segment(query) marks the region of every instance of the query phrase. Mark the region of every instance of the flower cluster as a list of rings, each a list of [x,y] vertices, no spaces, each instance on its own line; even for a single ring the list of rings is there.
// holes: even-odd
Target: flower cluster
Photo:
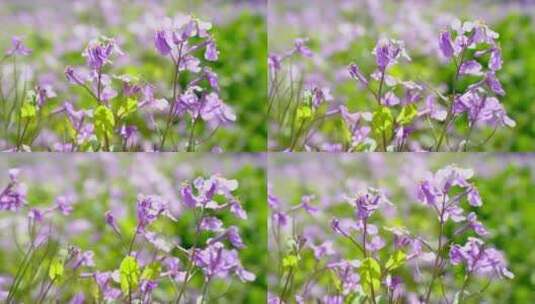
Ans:
[[[275,135],[281,149],[293,150],[348,151],[440,151],[448,142],[447,150],[468,150],[482,145],[489,140],[499,127],[514,127],[515,123],[507,114],[499,99],[505,92],[496,74],[504,66],[498,41],[499,35],[482,22],[461,22],[457,20],[447,29],[438,34],[437,44],[441,54],[438,60],[450,62],[456,71],[446,90],[435,88],[433,84],[421,79],[413,80],[403,79],[391,72],[392,68],[401,61],[411,61],[403,41],[384,38],[379,39],[372,53],[375,59],[375,70],[367,75],[356,62],[347,67],[348,76],[375,101],[369,112],[364,111],[350,112],[347,105],[335,100],[328,87],[315,85],[321,81],[309,80],[310,84],[299,94],[285,95],[300,89],[301,81],[294,80],[296,68],[292,62],[286,79],[280,62],[297,52],[305,57],[313,57],[314,53],[306,46],[306,39],[297,39],[295,48],[284,56],[270,55],[270,116],[274,119]],[[340,143],[321,142],[325,139],[317,133],[322,132],[322,123],[329,119],[339,119],[343,122],[343,131],[337,131],[336,137],[344,140]],[[494,130],[488,139],[480,142],[473,139],[474,128],[488,126]],[[464,133],[456,132],[466,119],[467,123]],[[433,142],[428,141],[422,134],[432,134]],[[327,104],[322,111],[321,104]]]
[[[208,61],[217,61],[220,55],[210,31],[213,25],[190,16],[189,18],[174,21],[166,20],[161,28],[157,30],[154,36],[154,45],[159,54],[171,59],[174,67],[173,94],[170,101],[168,119],[162,135],[161,148],[165,145],[166,136],[173,120],[181,120],[187,113],[190,117],[190,138],[187,149],[193,152],[195,144],[193,137],[197,123],[201,120],[205,121],[214,128],[236,121],[236,116],[232,109],[221,100],[219,96],[220,87],[217,74],[207,67],[203,67],[199,58],[195,54],[204,49],[204,59]],[[183,72],[189,72],[195,75],[185,87],[181,88],[178,82]],[[201,86],[203,81],[207,81],[208,89]]]
[[[273,272],[278,281],[270,291],[268,303],[306,303],[310,302],[327,303],[342,303],[357,300],[363,303],[380,303],[381,299],[389,299],[389,303],[434,303],[440,301],[451,302],[454,297],[459,303],[473,293],[469,291],[472,284],[482,277],[488,280],[512,279],[514,275],[508,268],[505,256],[488,241],[490,233],[478,219],[474,210],[465,215],[464,201],[471,210],[484,205],[473,179],[473,171],[449,165],[428,176],[415,186],[417,199],[426,207],[421,211],[435,213],[439,219],[431,221],[438,226],[436,242],[429,241],[430,231],[415,235],[391,216],[399,205],[390,201],[387,191],[371,188],[346,198],[355,216],[344,218],[338,206],[334,209],[336,216],[330,219],[330,228],[341,240],[335,240],[319,228],[329,205],[325,205],[311,213],[307,211],[314,196],[305,195],[299,204],[285,211],[279,198],[270,189],[269,202],[272,215],[270,225],[272,246],[278,252],[272,256],[280,265],[278,272]],[[314,227],[304,227],[298,210],[304,210],[306,214],[314,216]],[[462,277],[461,283],[452,285],[460,270]],[[344,241],[354,249],[344,251]],[[394,226],[382,226],[384,222],[395,222]],[[458,240],[466,240],[464,245],[457,244]],[[332,284],[325,284],[327,276]],[[389,51],[381,51],[387,54],[396,54]],[[395,58],[386,54],[385,58]]]
[[[0,210],[10,212],[16,217],[22,209],[27,212],[28,239],[24,241],[26,253],[14,276],[6,281],[8,286],[0,285],[0,297],[8,303],[18,302],[26,285],[38,282],[42,287],[32,295],[38,302],[57,301],[65,298],[61,292],[66,283],[73,280],[89,280],[95,287],[96,292],[90,295],[79,292],[72,298],[71,303],[83,303],[89,301],[123,301],[127,303],[152,303],[162,297],[155,292],[170,285],[176,286],[175,299],[167,299],[180,303],[190,302],[194,299],[207,303],[209,284],[220,279],[230,280],[233,275],[241,281],[246,283],[256,280],[256,275],[245,269],[240,259],[240,250],[246,247],[240,235],[239,229],[236,225],[225,226],[221,215],[227,211],[239,219],[247,219],[247,214],[233,193],[238,187],[238,182],[216,175],[205,178],[199,177],[191,183],[184,183],[179,190],[180,203],[174,206],[160,196],[139,194],[135,205],[137,224],[132,234],[126,229],[127,225],[110,210],[104,213],[103,220],[125,248],[124,257],[116,269],[106,270],[97,268],[99,256],[90,250],[85,251],[69,244],[59,238],[58,215],[66,220],[74,212],[76,199],[71,195],[56,196],[53,206],[45,208],[33,207],[26,200],[25,186],[19,181],[19,169],[10,169],[9,182],[0,195]],[[185,247],[175,238],[163,234],[158,228],[158,222],[168,221],[175,223],[188,217],[189,212],[195,217],[192,230],[194,243]],[[200,272],[203,276],[201,293],[194,291],[193,282]],[[26,272],[29,266],[35,269],[36,274],[30,278]],[[33,259],[42,261],[35,266]],[[177,216],[177,207],[181,211]]]

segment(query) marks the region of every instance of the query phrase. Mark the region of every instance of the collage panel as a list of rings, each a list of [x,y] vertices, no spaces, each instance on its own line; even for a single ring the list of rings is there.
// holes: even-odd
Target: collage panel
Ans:
[[[531,104],[535,98],[534,64],[532,50],[535,45],[534,15],[535,5],[534,1],[440,0],[369,1],[365,0],[270,0],[268,16],[269,62],[268,114],[269,118],[269,151],[380,152],[422,151],[435,152],[494,151],[534,151],[534,109]]]
[[[535,238],[534,208],[535,182],[535,154],[410,153],[332,154],[295,153],[271,155],[268,162],[269,248],[269,303],[531,303],[534,299],[533,270],[535,266],[534,245],[529,241]]]
[[[265,303],[267,285],[266,281],[267,257],[263,253],[267,252],[267,221],[265,155],[259,154],[228,155],[192,154],[104,153],[98,154],[6,154],[0,155],[0,294],[3,303]]]
[[[186,1],[96,0],[1,0],[0,5],[0,22],[4,31],[0,41],[0,151],[115,152],[169,151],[262,152],[266,150],[267,127],[264,103],[267,93],[267,41],[265,1],[190,0]]]

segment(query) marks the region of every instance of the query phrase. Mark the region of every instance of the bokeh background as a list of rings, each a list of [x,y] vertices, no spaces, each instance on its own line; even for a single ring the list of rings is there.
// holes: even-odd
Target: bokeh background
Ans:
[[[349,63],[355,62],[367,73],[371,73],[375,66],[375,59],[371,52],[379,38],[384,37],[403,40],[412,59],[411,63],[403,62],[392,68],[391,73],[395,76],[416,81],[420,79],[437,86],[450,84],[454,71],[438,59],[438,46],[437,39],[439,32],[451,24],[451,20],[482,20],[500,34],[499,42],[501,46],[504,64],[502,70],[497,74],[507,94],[500,99],[509,115],[518,123],[514,129],[501,128],[493,139],[478,150],[493,151],[534,151],[535,146],[535,62],[533,51],[535,44],[535,0],[458,0],[454,1],[440,0],[334,0],[330,1],[316,0],[270,0],[269,4],[268,23],[269,53],[281,54],[293,47],[293,39],[308,36],[311,49],[316,53],[312,59],[296,59],[291,62],[298,68],[304,70],[304,82],[329,87],[333,93],[334,104],[345,104],[352,111],[368,111],[373,104],[365,90],[358,89],[354,81],[350,80],[346,68]],[[324,123],[320,129],[330,141],[341,142],[341,120],[337,118]],[[270,146],[280,150],[278,139],[274,135],[270,137]],[[277,126],[270,125],[270,134],[277,134]],[[481,138],[486,138],[491,130],[482,130]],[[294,76],[297,82],[300,76]]]
[[[302,195],[315,195],[312,205],[320,210],[317,214],[296,213],[296,223],[291,225],[297,231],[316,238],[335,242],[335,249],[345,253],[349,258],[357,255],[352,244],[342,240],[332,232],[329,224],[332,217],[352,218],[354,211],[345,198],[370,187],[384,189],[395,208],[378,211],[389,215],[382,217],[375,216],[373,222],[379,227],[403,226],[428,240],[436,239],[436,223],[432,213],[417,200],[416,193],[418,182],[425,178],[427,173],[435,171],[447,165],[455,164],[462,168],[471,168],[474,172],[473,182],[481,193],[483,206],[476,210],[479,219],[490,231],[489,243],[503,251],[515,278],[511,280],[494,281],[480,296],[472,297],[468,303],[534,303],[535,296],[535,246],[531,240],[535,239],[535,159],[535,154],[435,153],[431,154],[411,153],[332,154],[324,153],[296,153],[270,156],[268,163],[268,181],[273,195],[277,196],[286,210],[300,203]],[[297,282],[310,276],[313,256],[303,254],[305,261],[301,262]],[[270,290],[277,294],[276,274],[273,266],[269,276]],[[270,262],[274,265],[278,263],[272,236],[270,236]],[[472,292],[482,289],[486,283],[480,282],[472,286]],[[322,282],[331,282],[328,275]],[[454,295],[449,294],[450,301]],[[415,285],[408,288],[414,290]]]
[[[68,85],[63,72],[67,65],[86,65],[81,53],[91,39],[104,35],[116,38],[127,55],[115,60],[112,69],[113,73],[119,75],[124,73],[138,76],[155,86],[157,92],[171,92],[172,68],[169,59],[158,55],[153,44],[154,27],[159,25],[163,18],[186,14],[192,14],[203,20],[213,22],[213,32],[220,54],[219,61],[208,65],[219,75],[222,100],[231,106],[237,114],[237,121],[233,126],[219,129],[213,137],[202,145],[201,150],[208,151],[216,147],[226,151],[243,151],[248,152],[265,151],[267,134],[265,108],[267,72],[267,57],[266,1],[214,0],[207,1],[191,0],[176,1],[169,0],[1,0],[0,5],[0,22],[3,28],[0,40],[0,53],[11,47],[11,36],[20,35],[34,52],[18,64],[27,72],[32,84],[51,84],[58,94],[47,106],[50,111],[66,100],[73,102],[76,108],[88,108],[92,103],[89,96],[80,88],[73,88]],[[37,141],[45,148],[54,138],[63,138],[65,120],[57,118],[48,123]],[[147,129],[147,122],[138,117],[134,122],[145,138],[152,136]]]
[[[168,201],[171,210],[177,218],[177,222],[159,220],[156,226],[161,235],[176,240],[187,248],[193,243],[193,215],[179,204],[178,191],[182,183],[200,176],[206,177],[218,173],[229,179],[236,179],[240,184],[235,194],[248,214],[248,220],[238,220],[226,211],[221,218],[225,224],[238,226],[242,238],[247,247],[240,251],[240,257],[245,268],[256,274],[256,281],[245,284],[236,279],[228,280],[216,280],[210,288],[210,296],[219,303],[264,303],[266,296],[267,243],[266,228],[267,209],[266,205],[265,154],[220,155],[177,153],[150,154],[144,153],[57,154],[41,153],[29,155],[2,154],[0,160],[0,185],[6,185],[8,181],[7,168],[21,168],[19,180],[26,184],[28,190],[27,199],[29,206],[46,208],[54,205],[54,199],[59,195],[68,195],[74,197],[73,212],[67,216],[56,215],[52,218],[55,234],[50,238],[60,246],[72,245],[94,252],[95,269],[106,271],[116,270],[124,257],[123,246],[105,221],[104,213],[110,209],[116,217],[122,232],[132,235],[136,224],[136,199],[138,194],[158,195]],[[23,255],[18,247],[25,239],[26,213],[22,211],[17,214],[7,211],[0,211],[0,288],[4,291],[4,279],[13,275]],[[79,278],[68,283],[60,295],[59,301],[66,303],[76,292],[83,291],[89,300],[95,286],[92,280]],[[155,293],[154,297],[166,302],[174,299],[173,288],[168,284],[162,284]],[[194,292],[199,292],[201,281],[198,276],[194,283]],[[38,286],[26,285],[27,290],[37,290]],[[148,245],[140,242],[137,248],[141,250]]]

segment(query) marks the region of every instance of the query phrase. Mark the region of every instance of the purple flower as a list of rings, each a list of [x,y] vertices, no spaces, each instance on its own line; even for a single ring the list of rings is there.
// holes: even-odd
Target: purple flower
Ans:
[[[26,185],[22,184],[17,181],[18,169],[11,169],[9,173],[11,181],[8,185],[0,194],[0,210],[14,211],[18,211],[25,203],[26,199]]]
[[[225,249],[222,243],[218,242],[211,244],[206,248],[201,250],[196,248],[193,254],[193,260],[196,266],[202,269],[205,276],[205,281],[208,281],[215,277],[225,278],[238,266],[239,260],[236,251],[230,251]]]
[[[342,284],[342,290],[346,295],[360,288],[360,277],[354,271],[360,266],[360,262],[356,261],[352,261],[342,260],[343,261],[328,264],[327,267],[334,271]]]
[[[116,219],[111,212],[112,211],[106,211],[105,214],[105,219],[107,224],[111,226],[114,231],[118,234],[120,234],[120,231],[117,225]]]
[[[496,94],[503,96],[505,95],[505,92],[500,82],[497,78],[494,72],[488,72],[486,75],[485,82],[490,89]]]
[[[479,120],[492,126],[502,126],[515,127],[516,125],[515,121],[510,118],[507,114],[502,104],[498,100],[498,99],[494,97],[490,97],[485,99],[484,105],[480,112]]]
[[[269,208],[274,209],[278,209],[280,206],[281,205],[280,200],[273,192],[272,187],[271,185],[268,185],[268,204]]]
[[[79,85],[83,85],[88,79],[87,75],[77,72],[71,67],[67,66],[64,73],[67,78],[68,82],[72,84]]]
[[[410,57],[406,54],[403,43],[400,41],[388,39],[380,39],[377,44],[373,52],[376,57],[376,63],[378,67],[380,72],[383,73],[389,65],[395,64],[401,56],[410,61]]]
[[[162,56],[166,56],[171,52],[173,43],[171,38],[169,32],[165,30],[157,30],[155,34],[154,39],[154,43],[157,50]]]
[[[488,235],[489,233],[487,230],[479,220],[478,222],[477,216],[474,212],[470,212],[467,216],[468,226],[475,231],[478,235],[483,237]]]
[[[111,55],[115,52],[119,55],[123,55],[123,53],[120,49],[116,43],[114,39],[104,38],[99,39],[101,40],[94,40],[90,42],[85,50],[82,55],[86,58],[89,67],[94,70],[98,70],[102,68],[106,64],[111,62],[109,59]]]
[[[150,280],[142,280],[139,287],[141,292],[143,295],[147,295],[151,293],[156,287],[157,289],[158,284],[156,281]]]
[[[94,258],[94,254],[93,251],[85,251],[83,252],[79,252],[76,256],[74,261],[72,265],[72,268],[76,270],[80,267],[84,266],[91,267],[95,265],[93,258]]]
[[[439,47],[444,57],[448,58],[448,59],[453,57],[454,53],[453,44],[450,32],[448,31],[444,31],[440,33],[439,42]]]
[[[370,217],[384,200],[383,195],[379,191],[369,188],[368,192],[359,194],[357,196],[351,203],[357,208],[357,218],[360,220],[364,220]]]
[[[501,51],[500,49],[495,47],[495,48],[492,49],[490,53],[489,65],[489,69],[495,72],[496,71],[500,70],[502,67],[503,62],[502,60]]]
[[[219,219],[215,217],[203,217],[200,222],[199,227],[201,230],[210,231],[215,231],[213,232],[222,231],[223,229],[223,222]]]
[[[312,195],[306,195],[301,198],[301,202],[300,207],[302,207],[307,213],[312,214],[316,213],[320,210],[319,209],[311,205],[311,201],[316,197]]]
[[[160,215],[164,215],[173,220],[175,220],[170,213],[167,208],[167,203],[160,198],[156,196],[148,196],[138,195],[137,208],[138,227],[139,231],[143,231],[146,227],[157,219]]]
[[[331,228],[334,232],[343,236],[348,236],[348,234],[342,227],[339,219],[335,218],[333,218],[332,220],[331,218],[330,226]]]
[[[400,99],[391,91],[389,91],[381,98],[381,102],[383,105],[390,106],[390,107],[393,106],[400,104]]]
[[[326,241],[321,244],[317,246],[313,245],[311,245],[311,247],[314,253],[315,258],[318,260],[326,256],[331,256],[335,254],[334,245],[332,241]]]
[[[367,86],[368,86],[368,81],[364,75],[362,73],[359,68],[356,64],[350,64],[348,67],[348,69],[350,76],[354,79],[359,81],[362,85]]]
[[[205,76],[212,89],[216,91],[219,91],[220,87],[219,86],[218,75],[208,68],[205,68],[204,70]]]
[[[464,246],[454,244],[450,250],[450,262],[454,265],[465,264],[469,272],[485,276],[501,278],[507,278],[512,279],[515,275],[508,270],[505,259],[502,253],[494,248],[486,248],[484,242],[477,238],[468,238],[468,240]]]
[[[274,224],[278,226],[286,226],[288,222],[288,215],[283,212],[278,211],[274,211],[271,217]]]
[[[238,228],[236,226],[232,226],[228,228],[226,232],[226,235],[231,244],[236,248],[240,249],[245,247],[245,246],[239,234]]]
[[[459,69],[459,74],[462,75],[473,75],[478,76],[482,75],[482,70],[481,72],[482,67],[480,63],[474,60],[467,60],[469,61],[464,61],[461,65]]]
[[[31,208],[28,214],[28,218],[32,219],[36,222],[42,222],[42,221],[44,217],[43,212],[36,208]]]
[[[16,36],[12,36],[12,48],[5,53],[9,56],[18,55],[22,56],[26,56],[30,54],[32,50],[25,46],[23,42],[21,37]]]
[[[313,55],[312,51],[310,50],[306,44],[308,43],[308,39],[304,38],[299,38],[295,40],[294,45],[295,46],[294,50],[299,54],[305,57],[312,57]]]
[[[113,301],[117,299],[121,296],[121,291],[118,289],[114,288],[110,286],[110,282],[113,275],[109,272],[96,272],[92,274],[105,300],[112,301]]]
[[[183,204],[189,208],[195,208],[200,203],[193,194],[192,191],[191,185],[187,184],[186,184],[182,186],[180,190],[180,194]]]
[[[223,124],[233,122],[236,120],[236,115],[232,109],[222,101],[216,93],[212,92],[204,97],[204,102],[203,106],[200,111],[200,114],[203,120],[207,121],[214,120],[218,122]]]
[[[58,197],[57,197],[55,202],[56,202],[57,209],[64,215],[68,215],[72,212],[73,208],[72,205],[73,201],[71,197],[64,196],[60,196]]]
[[[479,192],[476,188],[472,186],[468,191],[467,196],[468,201],[471,206],[478,207],[482,206],[482,200],[480,196]]]
[[[219,57],[219,52],[216,47],[215,43],[213,41],[209,41],[209,42],[206,47],[205,54],[204,56],[206,60],[211,61],[217,61]]]
[[[330,89],[326,87],[322,88],[314,87],[312,90],[312,107],[317,108],[324,102],[332,101],[334,99],[333,98],[330,92]]]
[[[230,212],[240,219],[246,220],[247,218],[247,214],[245,210],[243,209],[241,205],[237,200],[233,199],[229,204]]]
[[[275,73],[281,69],[281,63],[282,59],[281,56],[273,54],[270,54],[268,57],[268,64],[269,70],[273,73]]]
[[[386,286],[390,291],[392,295],[392,299],[395,300],[400,299],[403,295],[404,291],[402,278],[397,276],[392,277],[389,274],[385,280],[385,284]]]
[[[325,295],[327,296],[323,296],[321,304],[343,304],[344,302],[344,297],[339,295]]]

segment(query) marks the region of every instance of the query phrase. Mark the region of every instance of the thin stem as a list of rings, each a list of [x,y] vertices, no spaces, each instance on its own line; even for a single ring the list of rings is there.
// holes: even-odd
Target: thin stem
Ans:
[[[28,250],[24,256],[23,259],[21,266],[19,267],[12,284],[9,289],[7,298],[6,299],[6,303],[10,303],[14,296],[23,277],[27,270],[31,260],[34,252],[33,249],[34,249],[33,245],[31,246],[30,246]]]
[[[363,219],[363,249],[365,257],[368,258],[370,254],[368,252],[366,247],[367,239],[367,218]],[[373,282],[370,282],[371,302],[374,304],[376,304],[376,300],[375,291],[374,289]]]
[[[175,303],[178,304],[180,303],[180,301],[184,295],[194,266],[193,261],[193,256],[195,252],[195,250],[197,246],[197,236],[194,241],[194,243],[191,249],[188,261],[188,265],[184,280],[184,282],[182,285]],[[199,230],[200,223],[205,213],[204,206],[201,210],[199,218],[197,219],[196,226],[196,232],[200,231]]]
[[[194,135],[196,126],[199,120],[199,116],[196,116],[193,121],[190,132],[188,142],[187,152],[194,152],[195,150]]]
[[[40,298],[39,302],[37,303],[43,303],[46,298],[46,297],[52,286],[55,281],[55,277],[54,279],[50,281],[44,292]]]
[[[204,304],[206,301],[208,288],[210,281],[211,280],[207,280],[204,284],[202,290],[202,297],[201,304]]]
[[[289,284],[291,280],[291,278],[293,278],[294,271],[294,267],[291,267],[289,271],[288,272],[284,286],[280,296],[280,298],[283,302],[285,300],[286,292],[287,294]]]
[[[164,147],[165,143],[168,132],[172,122],[172,118],[174,113],[174,109],[178,92],[177,88],[179,76],[180,68],[180,63],[182,59],[182,45],[180,45],[178,57],[176,62],[173,57],[173,62],[175,66],[172,85],[173,85],[173,95],[167,117],[165,128],[162,137],[160,145],[160,152]]]
[[[384,83],[386,71],[386,69],[382,71],[379,87],[378,92],[376,96],[377,101],[379,106],[381,107],[382,105],[381,101],[382,95],[382,91]],[[383,151],[386,152],[387,148],[386,129],[385,131],[383,127],[382,133]]]
[[[468,272],[467,274],[466,272],[463,282],[463,284],[459,293],[459,298],[458,303],[462,303],[464,296],[464,292],[466,288],[468,285],[470,278],[470,272]]]
[[[455,102],[456,90],[456,84],[460,75],[460,69],[462,65],[464,59],[465,51],[467,49],[463,49],[461,53],[460,60],[456,67],[456,72],[453,80],[452,87],[452,93],[451,100],[445,121],[436,146],[435,148],[435,152],[438,152],[440,148],[445,137],[451,122],[452,122],[453,111],[453,107]]]
[[[442,207],[440,211],[440,223],[438,242],[438,246],[434,263],[433,270],[432,278],[428,287],[425,298],[425,303],[429,303],[430,298],[433,285],[440,271],[440,267],[439,267],[441,263],[440,258],[441,260],[442,246],[443,246],[442,241],[444,233],[444,214],[446,202],[446,195],[444,195],[442,203]]]

